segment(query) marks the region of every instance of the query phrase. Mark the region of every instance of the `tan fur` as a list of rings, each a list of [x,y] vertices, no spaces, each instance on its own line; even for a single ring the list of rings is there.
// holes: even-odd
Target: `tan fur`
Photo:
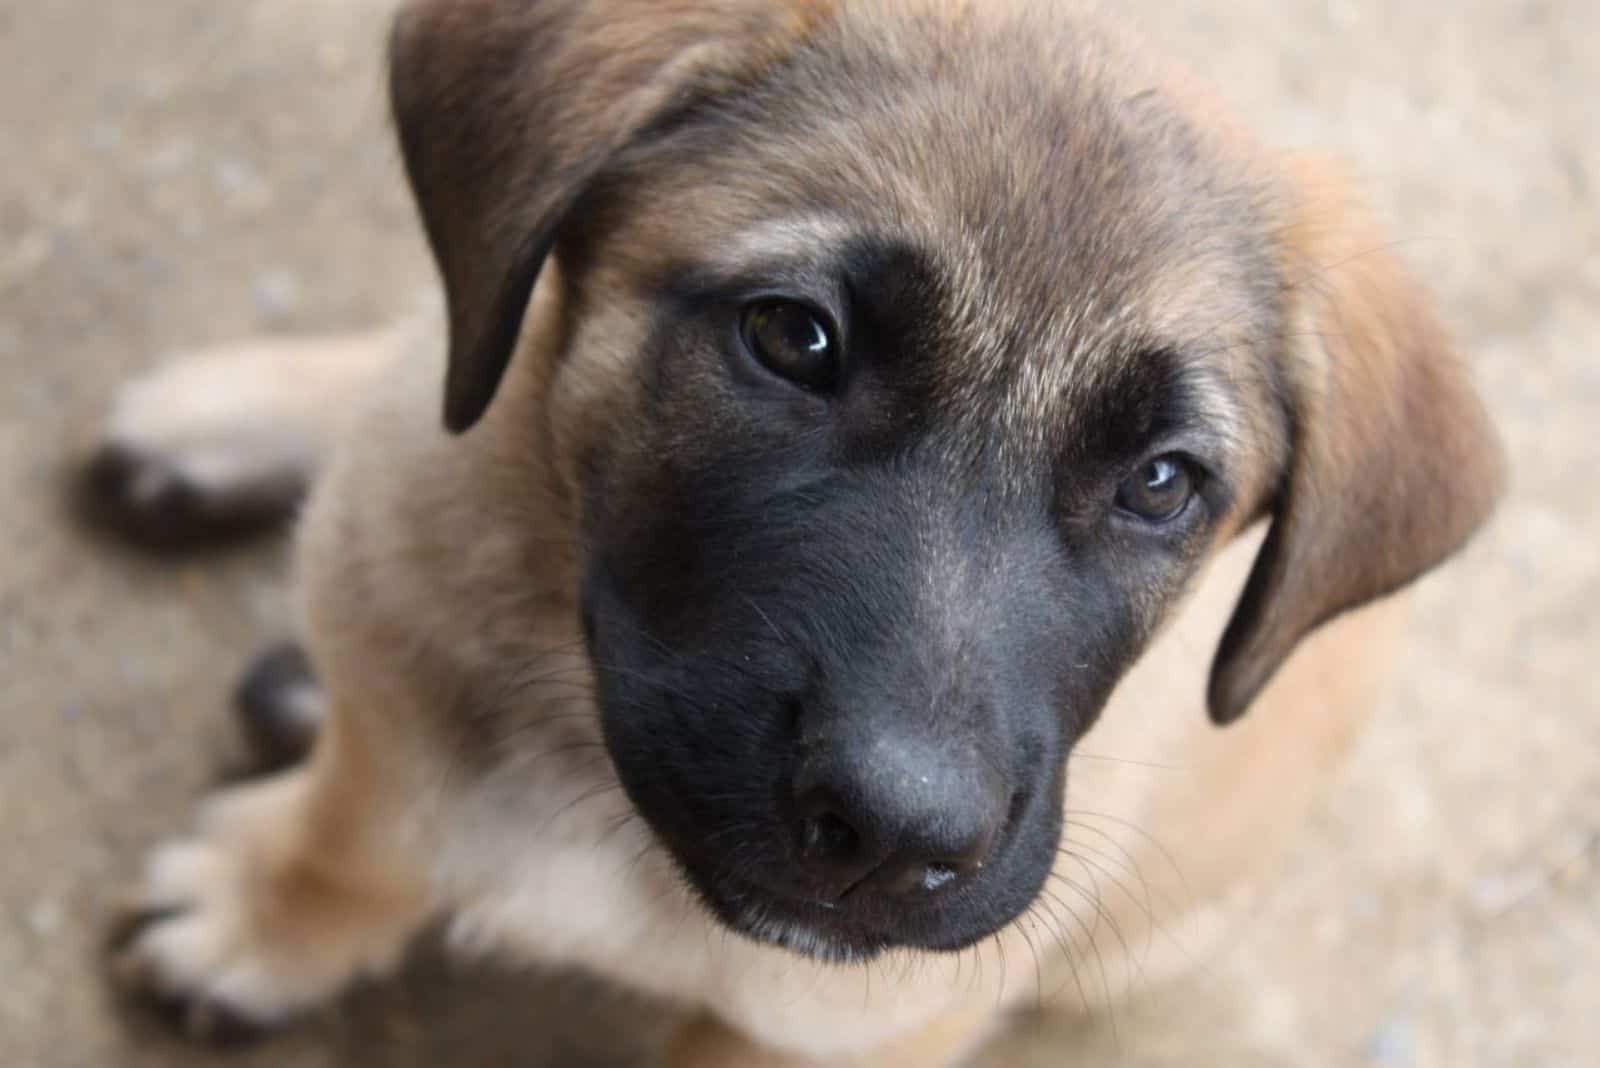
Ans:
[[[463,945],[510,946],[542,962],[574,965],[680,1004],[698,1016],[668,1058],[673,1068],[839,1065],[934,1068],[966,1055],[1011,1009],[1048,1000],[1099,1010],[1135,983],[1174,973],[1199,950],[1190,916],[1269,852],[1335,766],[1370,709],[1398,620],[1389,601],[1306,634],[1331,614],[1372,598],[1451,549],[1485,513],[1499,477],[1480,410],[1416,291],[1376,245],[1361,217],[1308,171],[1274,162],[1172,80],[1123,57],[1120,34],[1091,32],[1073,70],[1119,94],[1158,85],[1204,133],[1205,165],[1225,191],[1244,188],[1306,280],[1282,297],[1316,343],[1285,347],[1277,359],[1302,400],[1291,472],[1268,385],[1231,362],[1257,309],[1214,276],[1233,264],[1218,254],[1175,263],[1153,254],[1117,278],[1080,263],[1085,278],[1119,294],[1114,312],[1093,288],[1041,328],[1040,358],[997,395],[982,384],[1003,372],[993,331],[1028,315],[1028,283],[947,210],[947,177],[930,158],[898,171],[860,151],[837,161],[958,274],[973,360],[945,384],[952,407],[970,403],[975,428],[1065,419],[1113,359],[1105,339],[1134,328],[1209,336],[1205,405],[1239,442],[1243,504],[1218,531],[1208,564],[1072,755],[1063,856],[1040,903],[997,937],[961,954],[843,969],[718,933],[629,808],[601,746],[576,617],[578,457],[592,441],[624,435],[638,396],[630,362],[648,325],[642,280],[689,252],[725,262],[814,241],[837,223],[792,209],[780,150],[722,198],[696,199],[706,176],[694,162],[650,177],[648,206],[626,206],[578,291],[558,256],[539,272],[510,369],[478,426],[458,439],[435,427],[449,339],[452,374],[479,375],[489,310],[522,264],[514,244],[571,191],[501,169],[531,166],[591,173],[680,86],[686,67],[734,80],[815,33],[896,41],[907,12],[878,4],[638,3],[574,16],[564,77],[590,79],[553,157],[533,165],[515,143],[455,145],[480,161],[463,187],[443,157],[411,162],[452,305],[448,324],[433,317],[365,343],[296,349],[286,424],[305,453],[319,455],[323,405],[358,407],[320,476],[300,530],[297,575],[303,634],[333,710],[312,765],[229,796],[199,836],[156,855],[143,904],[189,909],[140,933],[124,959],[144,983],[275,1021],[330,994],[356,973],[391,966],[406,938],[430,915],[449,913]],[[509,43],[515,17],[494,0],[417,4],[397,35],[397,62],[416,76],[400,95],[469,91],[483,41]],[[1392,527],[1349,533],[1341,512],[1368,507],[1357,469],[1391,450],[1413,454],[1433,450],[1397,487],[1430,503]],[[1255,585],[1227,698],[1258,695],[1245,722],[1219,732],[1205,718],[1208,662],[1248,581]],[[965,37],[1029,6],[929,2],[919,8],[953,26],[947,47],[992,47]],[[120,435],[158,455],[170,436],[146,404]],[[1202,213],[1176,217],[1174,233],[1231,233],[1222,195]],[[1311,480],[1319,515],[1274,497],[1282,477]],[[848,116],[835,132],[870,143],[891,135],[870,116]],[[1335,535],[1274,571],[1270,551]],[[174,376],[152,392],[185,398],[202,378]],[[521,108],[503,84],[471,106]],[[1108,178],[1095,203],[1104,211],[1129,212]],[[1343,419],[1317,406],[1315,390],[1336,388]],[[1012,189],[994,189],[996,219],[1023,226],[1003,210]],[[1004,54],[983,77],[1005,88]],[[928,123],[911,100],[895,121]],[[704,37],[684,60],[682,35]],[[679,448],[705,448],[689,427]]]
[[[406,832],[404,822],[393,822],[395,777],[383,778],[369,742],[359,737],[357,716],[340,709],[311,764],[226,791],[209,801],[195,838],[170,843],[153,854],[133,907],[142,912],[173,913],[173,918],[147,927],[118,959],[123,979],[175,997],[203,988],[208,995],[190,1002],[188,1025],[203,1034],[242,1003],[256,1022],[275,1022],[317,1004],[360,974],[385,972],[397,961],[407,939],[429,915],[428,889],[418,870],[406,865],[407,851],[391,841]]]

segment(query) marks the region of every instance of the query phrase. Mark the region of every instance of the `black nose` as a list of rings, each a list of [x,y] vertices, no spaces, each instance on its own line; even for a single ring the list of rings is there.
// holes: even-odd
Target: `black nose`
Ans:
[[[902,897],[932,892],[973,874],[984,866],[1007,819],[1009,790],[997,770],[972,748],[941,746],[924,739],[883,738],[863,743],[816,746],[798,768],[795,787],[797,852],[807,893],[833,898],[864,891]]]

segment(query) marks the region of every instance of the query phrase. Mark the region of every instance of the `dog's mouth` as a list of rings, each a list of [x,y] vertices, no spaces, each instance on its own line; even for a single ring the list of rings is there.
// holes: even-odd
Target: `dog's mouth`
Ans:
[[[808,890],[804,879],[776,855],[744,871],[730,871],[725,858],[710,857],[701,847],[705,843],[680,840],[658,821],[646,817],[692,893],[715,920],[737,935],[829,964],[865,963],[894,948],[936,953],[958,951],[995,933],[1028,906],[1042,882],[1047,862],[1020,827],[1032,808],[1030,795],[1019,792],[1013,804],[1004,838],[984,874],[928,887],[911,897],[889,896],[869,885],[854,886],[836,897]],[[755,844],[740,853],[749,858]]]
[[[928,952],[953,951],[990,934],[998,926],[985,923],[975,928],[956,920],[973,902],[955,900],[960,895],[935,892],[936,899],[914,908],[896,907],[888,902],[807,898],[742,879],[699,880],[690,874],[690,882],[704,906],[729,930],[753,941],[778,947],[829,964],[865,963],[892,949],[913,949]]]
[[[773,892],[743,880],[722,880],[713,888],[696,886],[703,903],[721,923],[735,933],[760,943],[771,945],[827,963],[849,964],[867,962],[895,945],[894,940],[854,919],[842,903],[802,898]]]

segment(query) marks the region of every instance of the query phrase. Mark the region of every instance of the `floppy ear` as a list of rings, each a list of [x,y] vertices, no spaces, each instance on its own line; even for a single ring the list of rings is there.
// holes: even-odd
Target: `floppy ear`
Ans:
[[[1389,253],[1386,240],[1350,197],[1348,183],[1326,166],[1298,160],[1292,168],[1295,205],[1281,234],[1289,313],[1284,366],[1293,453],[1272,507],[1270,528],[1215,658],[1208,693],[1211,718],[1222,725],[1240,716],[1305,634],[1334,616],[1400,588],[1459,549],[1490,512],[1504,482],[1502,455],[1494,431],[1461,363],[1423,293]]]
[[[651,122],[703,93],[716,92],[772,61],[793,45],[825,10],[825,0],[611,0],[414,0],[398,15],[391,38],[391,99],[406,168],[445,288],[449,311],[450,355],[446,384],[445,423],[454,432],[466,431],[484,413],[510,360],[533,284],[566,215],[591,179]]]

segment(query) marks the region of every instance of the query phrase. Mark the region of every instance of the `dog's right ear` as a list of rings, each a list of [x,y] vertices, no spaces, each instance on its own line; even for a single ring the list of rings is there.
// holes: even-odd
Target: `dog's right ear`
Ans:
[[[449,311],[450,353],[445,396],[445,423],[453,433],[469,429],[487,409],[514,349],[532,287],[565,217],[591,179],[652,121],[703,94],[721,92],[785,54],[826,14],[828,0],[615,0],[413,0],[399,13],[391,38],[391,99],[406,168],[445,288]]]

